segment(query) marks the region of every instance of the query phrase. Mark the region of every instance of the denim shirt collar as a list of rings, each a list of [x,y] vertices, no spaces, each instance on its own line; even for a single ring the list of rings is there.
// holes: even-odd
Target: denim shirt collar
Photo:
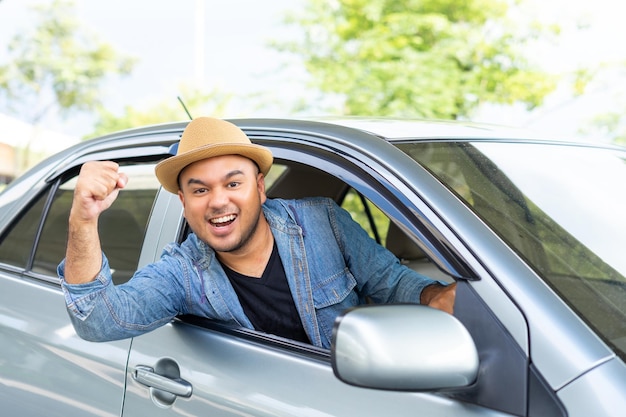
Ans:
[[[280,200],[268,200],[263,206],[263,211],[273,234],[286,274],[291,292],[305,330],[313,344],[320,345],[321,339],[317,319],[314,313],[312,289],[311,289],[303,238],[304,232],[298,223],[297,213],[294,208],[289,206],[288,201]],[[189,237],[192,244],[201,253],[193,262],[195,273],[202,277],[203,292],[207,295],[202,301],[210,303],[218,317],[226,321],[232,321],[243,327],[252,328],[252,324],[245,314],[238,300],[237,296],[220,263],[217,259],[214,250],[192,233]]]

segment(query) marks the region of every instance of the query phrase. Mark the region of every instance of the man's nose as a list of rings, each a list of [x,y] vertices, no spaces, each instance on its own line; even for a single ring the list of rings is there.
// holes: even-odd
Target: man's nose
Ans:
[[[226,206],[229,200],[227,190],[221,187],[212,189],[211,194],[209,201],[209,205],[213,208],[220,208]]]

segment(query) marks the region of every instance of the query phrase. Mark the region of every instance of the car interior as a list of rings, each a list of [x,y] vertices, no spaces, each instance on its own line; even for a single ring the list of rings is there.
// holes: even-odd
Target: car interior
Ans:
[[[398,258],[400,262],[417,272],[431,278],[445,282],[454,282],[453,278],[442,271],[431,261],[417,243],[413,240],[385,215],[363,196],[343,180],[320,169],[291,161],[275,161],[266,178],[266,194],[268,198],[296,199],[308,197],[328,197],[350,212],[352,216],[378,243],[382,244]],[[190,231],[186,224],[179,241],[183,241]]]
[[[376,209],[367,199],[342,180],[318,168],[292,162],[276,161],[274,166],[268,175],[266,183],[266,193],[269,198],[295,199],[310,196],[319,196],[331,198],[341,206],[351,212],[352,216],[375,239],[398,257],[401,262],[417,272],[432,278],[452,283],[452,278],[445,274],[429,259],[421,248],[394,223],[381,212]],[[346,204],[351,192],[358,197],[356,203]],[[383,217],[384,221],[376,221],[372,212],[375,210],[379,212],[378,218]]]

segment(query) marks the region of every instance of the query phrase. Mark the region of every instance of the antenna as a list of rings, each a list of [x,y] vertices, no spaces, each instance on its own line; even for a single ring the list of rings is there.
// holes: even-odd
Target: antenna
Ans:
[[[193,118],[187,108],[180,96],[177,96],[178,101],[180,102],[182,106],[190,120],[193,120]]]

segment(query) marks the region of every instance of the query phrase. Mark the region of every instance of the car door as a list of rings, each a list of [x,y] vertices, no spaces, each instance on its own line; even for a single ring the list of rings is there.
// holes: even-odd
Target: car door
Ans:
[[[57,266],[64,256],[68,217],[78,168],[70,162],[70,168],[49,181],[35,178],[33,187],[23,189],[23,193],[12,190],[11,195],[14,200],[12,218],[3,224],[0,239],[0,407],[2,415],[29,416],[115,416],[121,414],[124,392],[126,363],[131,340],[97,344],[84,341],[77,336],[70,322],[57,275]],[[127,280],[136,268],[142,244],[144,230],[158,186],[153,174],[153,164],[137,164],[133,162],[125,168],[130,177],[129,188],[123,191],[113,208],[102,217],[100,227],[103,246],[109,254],[115,269],[114,278],[119,282]],[[41,174],[41,170],[32,175]]]
[[[218,416],[263,415],[333,416],[376,415],[498,416],[526,414],[528,371],[523,317],[498,286],[486,280],[476,284],[469,281],[460,281],[461,310],[466,322],[474,328],[482,328],[487,337],[479,343],[482,359],[487,360],[489,376],[481,376],[481,384],[451,392],[407,392],[359,388],[342,382],[333,374],[330,351],[248,330],[224,327],[205,319],[183,317],[150,333],[134,338],[128,365],[128,381],[124,410],[124,416],[214,415]],[[287,189],[296,194],[309,193],[317,186],[322,194],[335,197],[342,192],[333,183],[353,188],[370,200],[390,218],[399,223],[416,240],[425,239],[424,249],[452,271],[456,264],[449,253],[441,253],[443,247],[432,232],[437,229],[440,235],[449,233],[423,203],[417,208],[403,195],[394,195],[402,185],[400,180],[384,180],[365,156],[333,151],[321,144],[311,147],[291,138],[289,143],[268,143],[273,149],[278,169],[287,173],[304,167],[327,175],[290,184],[281,174],[267,190],[272,195],[274,187],[282,188],[281,197],[297,197],[283,194]],[[162,228],[169,236],[146,240],[156,247],[144,246],[144,252],[156,256],[164,242],[176,239],[181,227],[179,202],[170,196],[159,195],[153,216],[154,221],[163,220],[162,225],[150,224],[156,230]],[[507,323],[501,323],[477,294],[500,298],[498,309],[508,311]],[[506,326],[523,328],[513,337]],[[362,163],[346,161],[341,155],[347,155]]]

